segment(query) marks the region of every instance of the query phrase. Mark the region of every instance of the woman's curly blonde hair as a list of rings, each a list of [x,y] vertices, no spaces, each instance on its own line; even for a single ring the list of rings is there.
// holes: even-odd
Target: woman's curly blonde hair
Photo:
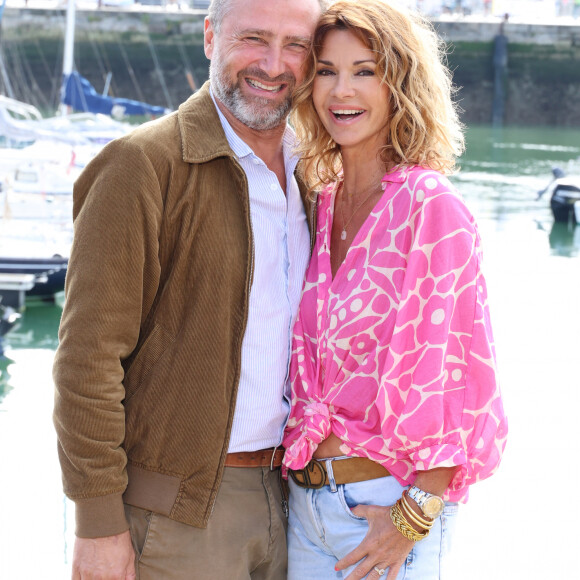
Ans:
[[[340,0],[330,5],[321,17],[315,32],[305,82],[296,90],[291,121],[296,130],[299,142],[298,152],[301,156],[300,174],[312,190],[338,179],[342,167],[341,151],[324,127],[314,108],[312,97],[313,84],[316,77],[317,63],[326,35],[333,30],[350,31],[377,55],[377,73],[388,88],[390,97],[387,141],[380,152],[380,158],[388,165],[421,165],[448,174],[453,172],[456,158],[462,153],[464,147],[463,130],[452,97],[454,93],[450,73],[445,63],[444,43],[439,38],[430,23],[418,13],[408,11],[381,0]]]

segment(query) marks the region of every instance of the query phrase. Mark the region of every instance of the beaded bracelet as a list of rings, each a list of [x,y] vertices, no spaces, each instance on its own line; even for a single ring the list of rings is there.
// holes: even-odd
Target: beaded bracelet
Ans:
[[[409,523],[401,509],[401,498],[390,508],[390,516],[393,523],[399,532],[408,539],[415,542],[423,539],[428,536],[430,529],[427,529],[422,532],[417,532]]]

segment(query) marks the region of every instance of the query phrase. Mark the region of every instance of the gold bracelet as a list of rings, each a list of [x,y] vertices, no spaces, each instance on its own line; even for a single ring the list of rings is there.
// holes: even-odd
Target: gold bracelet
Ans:
[[[434,525],[434,520],[429,521],[423,518],[418,514],[413,509],[408,502],[404,492],[401,498],[403,510],[415,524],[425,529],[429,529]]]
[[[428,529],[423,532],[417,532],[409,523],[405,517],[401,509],[401,500],[399,499],[390,509],[390,516],[393,523],[399,532],[408,539],[415,542],[423,539],[429,534],[430,530]]]
[[[415,523],[425,528],[430,528],[433,526],[434,520],[428,520],[424,518],[420,515],[412,508],[404,494],[403,494],[401,498],[403,508],[406,513],[408,513]]]
[[[427,526],[420,522],[420,520],[415,516],[415,512],[403,502],[401,504],[402,511],[406,518],[409,523],[414,523],[423,530],[431,530],[432,525]]]

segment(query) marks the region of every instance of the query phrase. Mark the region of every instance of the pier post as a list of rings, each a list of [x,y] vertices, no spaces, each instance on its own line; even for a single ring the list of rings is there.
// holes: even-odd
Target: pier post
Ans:
[[[508,38],[504,33],[504,25],[507,20],[507,14],[500,27],[500,33],[494,37],[494,54],[493,58],[494,78],[494,88],[492,108],[492,124],[494,127],[503,126],[504,120],[507,74],[508,76]]]

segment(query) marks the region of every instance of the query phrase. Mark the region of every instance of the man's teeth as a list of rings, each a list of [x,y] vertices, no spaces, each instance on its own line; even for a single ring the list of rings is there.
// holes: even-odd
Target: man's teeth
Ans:
[[[282,85],[278,85],[273,87],[272,86],[268,86],[260,82],[255,80],[247,79],[247,81],[250,85],[254,87],[262,90],[266,90],[271,92],[275,92],[279,91],[282,87]]]

